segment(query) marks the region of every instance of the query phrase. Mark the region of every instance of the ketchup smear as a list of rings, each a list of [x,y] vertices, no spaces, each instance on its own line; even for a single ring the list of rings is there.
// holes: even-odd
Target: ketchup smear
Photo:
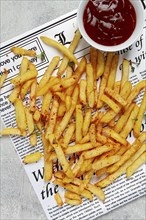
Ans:
[[[131,4],[129,0],[90,0],[87,4],[87,5],[84,12],[83,19],[84,26],[87,33],[91,39],[97,43],[107,46],[112,46],[120,44],[124,42],[130,37],[134,30],[136,25],[136,15],[135,10],[132,4]]]

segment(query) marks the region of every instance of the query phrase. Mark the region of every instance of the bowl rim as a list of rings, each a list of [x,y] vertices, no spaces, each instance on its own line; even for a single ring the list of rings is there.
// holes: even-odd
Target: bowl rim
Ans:
[[[112,46],[107,46],[99,44],[92,40],[86,32],[84,27],[83,20],[83,16],[84,10],[89,0],[81,0],[81,1],[77,10],[77,25],[80,31],[82,36],[85,40],[88,43],[95,48],[101,50],[101,51],[105,51],[110,52],[108,51],[114,52],[122,50],[127,48],[133,44],[138,38],[142,32],[144,24],[144,11],[141,2],[136,0],[130,0],[131,3],[134,7],[136,14],[137,19],[136,22],[136,26],[131,36],[124,42],[118,45]]]

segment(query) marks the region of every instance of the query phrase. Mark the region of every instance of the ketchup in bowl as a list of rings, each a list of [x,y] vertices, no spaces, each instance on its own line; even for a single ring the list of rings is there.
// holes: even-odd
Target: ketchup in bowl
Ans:
[[[118,45],[126,41],[132,34],[135,28],[136,24],[136,15],[135,10],[133,6],[130,2],[129,0],[91,0],[87,3],[83,16],[83,21],[84,27],[87,33],[92,40],[99,44],[107,46],[113,46]]]

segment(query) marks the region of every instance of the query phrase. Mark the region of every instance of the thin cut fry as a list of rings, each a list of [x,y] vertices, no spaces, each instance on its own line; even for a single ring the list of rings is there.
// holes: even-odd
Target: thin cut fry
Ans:
[[[5,69],[4,68],[4,72],[2,76],[0,76],[0,89],[1,89],[3,85],[5,80],[6,80],[8,73],[9,72]]]
[[[54,197],[56,201],[58,206],[62,206],[63,204],[62,198],[61,197],[59,193],[56,193],[54,196]]]
[[[117,67],[118,67],[119,55],[117,54],[115,54],[112,61],[109,75],[107,83],[107,87],[113,89],[116,77]]]
[[[124,59],[123,61],[122,68],[122,73],[121,86],[121,90],[126,81],[128,81],[129,77],[129,74],[130,70],[129,72],[130,68],[130,62],[128,60]]]
[[[83,119],[82,110],[82,106],[80,105],[76,105],[76,134],[75,132],[76,136],[76,143],[78,143],[82,138],[82,131]]]
[[[23,163],[27,163],[26,164],[38,162],[42,157],[43,156],[42,153],[38,152],[34,152],[36,153],[30,154],[24,157]]]
[[[1,132],[0,130],[0,135],[21,135],[21,133],[20,129],[16,128],[4,128]]]
[[[27,50],[23,48],[18,47],[14,47],[12,48],[11,49],[11,50],[14,54],[26,56],[31,56],[32,57],[36,56],[36,52],[33,50]]]

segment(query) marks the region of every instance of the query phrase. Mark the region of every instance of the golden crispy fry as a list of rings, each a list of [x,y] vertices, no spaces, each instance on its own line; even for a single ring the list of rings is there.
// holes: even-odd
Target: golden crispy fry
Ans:
[[[124,59],[123,61],[122,68],[122,73],[121,86],[121,90],[126,81],[128,81],[129,77],[129,74],[130,70],[129,72],[130,68],[130,62],[128,60]]]
[[[43,36],[40,37],[43,42],[48,45],[52,46],[56,48],[63,53],[63,54],[69,58],[69,60],[73,61],[75,64],[78,64],[78,62],[76,58],[75,57],[71,51],[70,53],[70,50],[61,44],[54,40],[50,38]]]
[[[102,189],[101,188],[91,184],[87,184],[87,189],[92,193],[97,196],[100,200],[105,201],[105,195]]]
[[[43,76],[40,81],[38,86],[38,90],[39,90],[44,87],[49,80],[53,72],[57,66],[60,60],[60,57],[58,56],[57,56],[53,57],[53,58],[49,64]]]
[[[111,99],[107,96],[103,94],[101,97],[101,100],[107,104],[111,109],[113,109],[114,112],[117,113],[121,110],[119,109],[121,109],[119,105],[117,104]]]
[[[68,123],[69,122],[72,115],[76,107],[77,99],[78,101],[78,96],[79,92],[77,87],[76,87],[73,94],[72,99],[72,103],[71,107],[68,112],[66,112],[62,120],[55,133],[55,137],[58,139],[61,135],[62,133],[65,129]]]
[[[40,119],[41,115],[39,110],[37,109],[36,109],[33,116],[34,119],[37,123]]]
[[[1,132],[0,130],[0,135],[22,135],[20,129],[16,128],[4,128]]]
[[[35,111],[36,107],[36,98],[37,84],[37,80],[35,80],[32,84],[30,90],[30,109],[33,113]]]
[[[37,144],[37,139],[36,132],[34,130],[33,134],[30,135],[30,145],[32,146],[36,146]]]
[[[121,97],[123,96],[121,96],[117,93],[115,93],[115,91],[109,88],[105,88],[105,93],[109,95],[110,96],[120,104],[123,106],[124,106],[128,103],[127,102],[126,100]]]
[[[97,53],[98,53],[97,56],[97,74],[96,79],[99,79],[100,75],[101,77],[103,73],[104,73],[105,65],[104,53],[102,53],[102,52],[98,50]]]
[[[23,48],[18,47],[14,47],[12,48],[11,49],[11,50],[14,54],[26,56],[31,56],[32,57],[36,56],[36,52],[33,50],[27,50]]]
[[[45,117],[48,115],[51,101],[52,99],[52,94],[49,90],[48,94],[47,92],[46,95],[43,96],[42,105],[41,114]]]
[[[124,145],[127,145],[127,141],[124,139],[126,138],[124,138],[119,134],[117,133],[113,130],[109,128],[104,128],[103,130],[107,135],[115,140],[120,143]]]
[[[82,200],[71,199],[65,198],[65,203],[69,205],[80,205],[82,202]]]
[[[98,161],[93,163],[92,166],[93,169],[95,170],[99,170],[110,165],[115,163],[120,160],[121,157],[118,155],[114,155],[112,156],[107,157],[104,159],[98,160]]]
[[[21,100],[22,98],[22,101],[30,88],[35,79],[32,79],[27,81],[22,85],[20,93]]]
[[[23,57],[22,60],[19,71],[19,75],[25,74],[27,71],[30,64],[28,59],[25,57]]]
[[[114,54],[111,52],[110,51],[107,55],[106,63],[105,64],[104,73],[102,74],[102,78],[100,83],[99,92],[99,99],[97,104],[97,108],[101,108],[103,104],[103,103],[100,99],[101,96],[104,92],[106,86],[110,71],[112,61],[113,57]]]
[[[107,186],[111,183],[117,178],[124,173],[129,166],[141,155],[141,150],[138,150],[130,159],[117,170],[115,172],[108,176],[104,179],[97,183],[97,187],[98,186],[102,188]]]
[[[145,93],[142,100],[141,104],[139,108],[139,111],[137,115],[137,118],[135,118],[134,126],[133,131],[135,137],[138,137],[140,134],[141,126],[144,113],[146,109],[146,91]]]
[[[83,191],[86,186],[87,188],[87,185],[90,181],[93,175],[94,171],[95,170],[90,169],[92,170],[90,170],[87,172],[86,173],[82,182],[79,187],[79,191],[82,192]]]
[[[74,52],[80,40],[81,36],[81,35],[79,31],[80,30],[77,30],[71,43],[69,47],[69,51],[72,53]],[[65,56],[64,56],[62,61],[59,67],[57,75],[61,76],[64,72],[66,70],[69,60],[69,58]]]
[[[85,113],[83,121],[82,132],[83,136],[85,136],[88,132],[90,124],[91,118],[91,114],[92,110],[90,109],[88,109]]]
[[[123,113],[125,114],[122,114],[120,118],[118,120],[114,128],[114,131],[118,133],[120,132],[127,121],[135,105],[134,103],[130,105],[132,106],[129,107],[129,109],[126,109],[128,110]]]
[[[83,144],[89,142],[90,141],[90,137],[88,132],[82,139],[83,140],[79,141],[79,144]]]
[[[76,143],[78,143],[82,138],[82,131],[83,119],[82,110],[82,106],[80,105],[76,105],[76,132],[75,130],[76,134],[75,132],[76,138]]]
[[[86,143],[84,144],[77,144],[72,146],[68,146],[68,147],[65,151],[66,154],[70,154],[74,153],[88,150],[94,148],[94,146],[90,143]]]
[[[94,81],[93,68],[91,64],[90,63],[86,65],[86,69],[87,85],[87,98],[89,107],[93,108],[95,100],[94,93]]]
[[[18,127],[21,131],[23,133],[26,129],[26,118],[24,106],[22,100],[21,100],[17,98],[14,104],[15,106],[16,120]]]
[[[17,98],[18,98],[21,88],[21,86],[15,86],[10,95],[9,98],[8,98],[11,103],[14,103]]]
[[[59,193],[56,193],[54,196],[55,199],[57,203],[57,205],[61,207],[63,204],[63,203],[62,199]]]
[[[126,175],[128,178],[131,177],[131,176],[142,164],[146,162],[146,151],[139,156],[141,157],[139,157],[128,167],[126,171]]]
[[[34,123],[33,116],[29,109],[26,107],[25,110],[27,125],[28,129],[28,133],[30,134],[34,132],[35,126],[34,128]]]
[[[109,75],[107,83],[107,87],[113,89],[116,77],[117,67],[118,67],[119,55],[117,54],[115,54],[112,61]]]
[[[96,131],[95,124],[91,124],[90,128],[89,129],[89,133],[90,141],[94,147],[95,145],[96,147]]]
[[[5,80],[6,80],[8,73],[9,72],[5,69],[4,68],[4,72],[2,76],[0,76],[0,89],[1,89],[3,85]]]
[[[91,165],[94,159],[95,158],[89,158],[91,159],[84,160],[84,161],[77,175],[77,177],[83,176],[82,175],[86,172],[84,171],[88,171],[87,170],[90,165],[92,168],[92,165]]]
[[[59,106],[58,113],[58,117],[63,117],[66,111],[66,109],[65,102],[62,101]]]
[[[54,97],[53,103],[52,104],[52,108],[51,108],[49,120],[48,125],[46,129],[46,131],[45,138],[48,139],[48,135],[54,132],[54,130],[57,118],[57,114],[59,106],[58,98]]]
[[[34,78],[38,75],[37,71],[31,70],[29,70],[25,73],[27,74],[23,74],[15,77],[10,80],[10,82],[14,84],[15,85],[19,85],[29,80]]]
[[[114,90],[116,93],[120,93],[120,91],[121,81],[116,81],[114,84]]]
[[[71,97],[67,95],[65,99],[66,111],[69,111],[70,108],[72,103]]]
[[[52,90],[50,89],[54,87],[53,86],[57,85],[60,81],[59,78],[55,77],[51,78],[50,79],[48,82],[48,83],[45,84],[42,88],[38,90],[36,96],[42,96],[46,94],[49,90]],[[60,88],[60,83],[59,86]]]
[[[27,163],[26,164],[38,162],[42,157],[43,156],[42,153],[38,152],[34,152],[36,153],[30,154],[24,157],[23,163]]]
[[[74,133],[75,129],[75,123],[71,123],[67,129],[64,135],[61,145],[65,148],[67,148],[68,144],[69,144],[72,137]]]
[[[84,152],[84,157],[85,159],[89,159],[100,155],[113,149],[113,146],[109,144],[109,145],[98,146],[98,147],[88,151]]]
[[[72,76],[73,72],[73,68],[69,66],[67,66],[66,73],[66,78],[70,78]]]
[[[69,199],[82,201],[81,198],[78,194],[67,191],[66,191],[64,195],[64,197]]]
[[[136,105],[135,105],[132,111],[130,116],[125,125],[125,127],[120,133],[121,137],[126,138],[132,129],[136,120],[137,120],[138,110],[139,112],[139,107]]]
[[[140,91],[144,89],[146,85],[146,80],[143,80],[139,82],[132,90],[127,100],[127,104],[125,108],[128,109],[128,108],[137,95],[141,92]]]
[[[79,92],[80,90],[79,94],[80,102],[84,105],[86,105],[87,101],[86,100],[86,94],[87,84],[86,80],[81,79],[83,80],[80,81],[79,88]]]
[[[109,173],[113,173],[115,171],[129,159],[141,146],[143,144],[137,139],[131,146],[122,156],[120,160],[116,163],[108,168],[107,171]]]

